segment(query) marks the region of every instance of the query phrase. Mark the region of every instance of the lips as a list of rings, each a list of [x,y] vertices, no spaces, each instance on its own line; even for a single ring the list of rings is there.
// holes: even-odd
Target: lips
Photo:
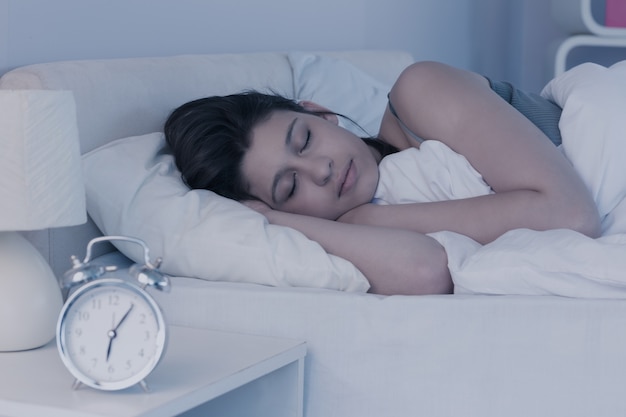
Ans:
[[[344,173],[341,178],[342,178],[338,193],[338,197],[340,197],[344,194],[352,189],[356,181],[356,168],[354,167],[353,160],[350,161]]]

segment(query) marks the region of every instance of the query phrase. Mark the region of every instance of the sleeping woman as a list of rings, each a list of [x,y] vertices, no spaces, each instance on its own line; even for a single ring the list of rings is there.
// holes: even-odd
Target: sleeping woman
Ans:
[[[192,188],[208,189],[244,203],[266,216],[269,222],[294,228],[321,244],[327,252],[349,260],[368,277],[372,292],[382,294],[417,294],[450,293],[453,288],[444,247],[428,234],[445,230],[460,233],[484,244],[513,229],[524,228],[539,230],[569,228],[592,237],[599,235],[600,223],[596,206],[583,182],[569,162],[557,148],[559,107],[537,96],[527,95],[504,83],[494,83],[480,75],[433,62],[419,62],[405,69],[392,88],[377,138],[360,138],[342,127],[337,114],[315,103],[295,101],[278,96],[253,92],[201,99],[182,105],[171,114],[165,125],[165,134],[185,182]],[[438,175],[427,168],[429,157],[442,158],[451,164],[469,164],[470,171],[484,186],[483,191],[452,195],[436,192],[438,201],[412,202],[394,200],[394,175],[385,174],[404,165],[386,162],[393,158],[410,157],[412,147],[421,152],[416,164],[429,175]],[[449,171],[451,180],[466,185],[467,171],[453,166]]]

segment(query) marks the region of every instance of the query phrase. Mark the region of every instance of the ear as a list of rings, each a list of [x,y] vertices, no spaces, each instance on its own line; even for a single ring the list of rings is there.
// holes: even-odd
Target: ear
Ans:
[[[309,111],[318,112],[322,113],[318,115],[325,119],[334,124],[339,124],[338,115],[333,114],[331,110],[314,102],[306,100],[298,102],[302,107]]]

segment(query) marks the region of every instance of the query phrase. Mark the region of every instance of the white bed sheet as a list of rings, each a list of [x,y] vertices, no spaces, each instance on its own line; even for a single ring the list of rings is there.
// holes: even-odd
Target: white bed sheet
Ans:
[[[171,324],[299,339],[307,342],[305,373],[305,415],[330,417],[431,416],[561,416],[576,417],[624,415],[626,398],[623,394],[623,380],[626,373],[626,335],[612,330],[623,327],[626,307],[621,300],[573,299],[560,297],[488,296],[475,295],[397,296],[381,297],[376,295],[304,288],[275,288],[241,283],[211,282],[195,279],[173,278],[171,294],[156,294]]]

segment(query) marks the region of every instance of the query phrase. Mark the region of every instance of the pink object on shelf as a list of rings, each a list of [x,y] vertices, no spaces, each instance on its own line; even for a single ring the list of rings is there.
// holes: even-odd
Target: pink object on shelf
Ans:
[[[626,0],[606,0],[606,5],[605,26],[610,27],[626,27]]]

